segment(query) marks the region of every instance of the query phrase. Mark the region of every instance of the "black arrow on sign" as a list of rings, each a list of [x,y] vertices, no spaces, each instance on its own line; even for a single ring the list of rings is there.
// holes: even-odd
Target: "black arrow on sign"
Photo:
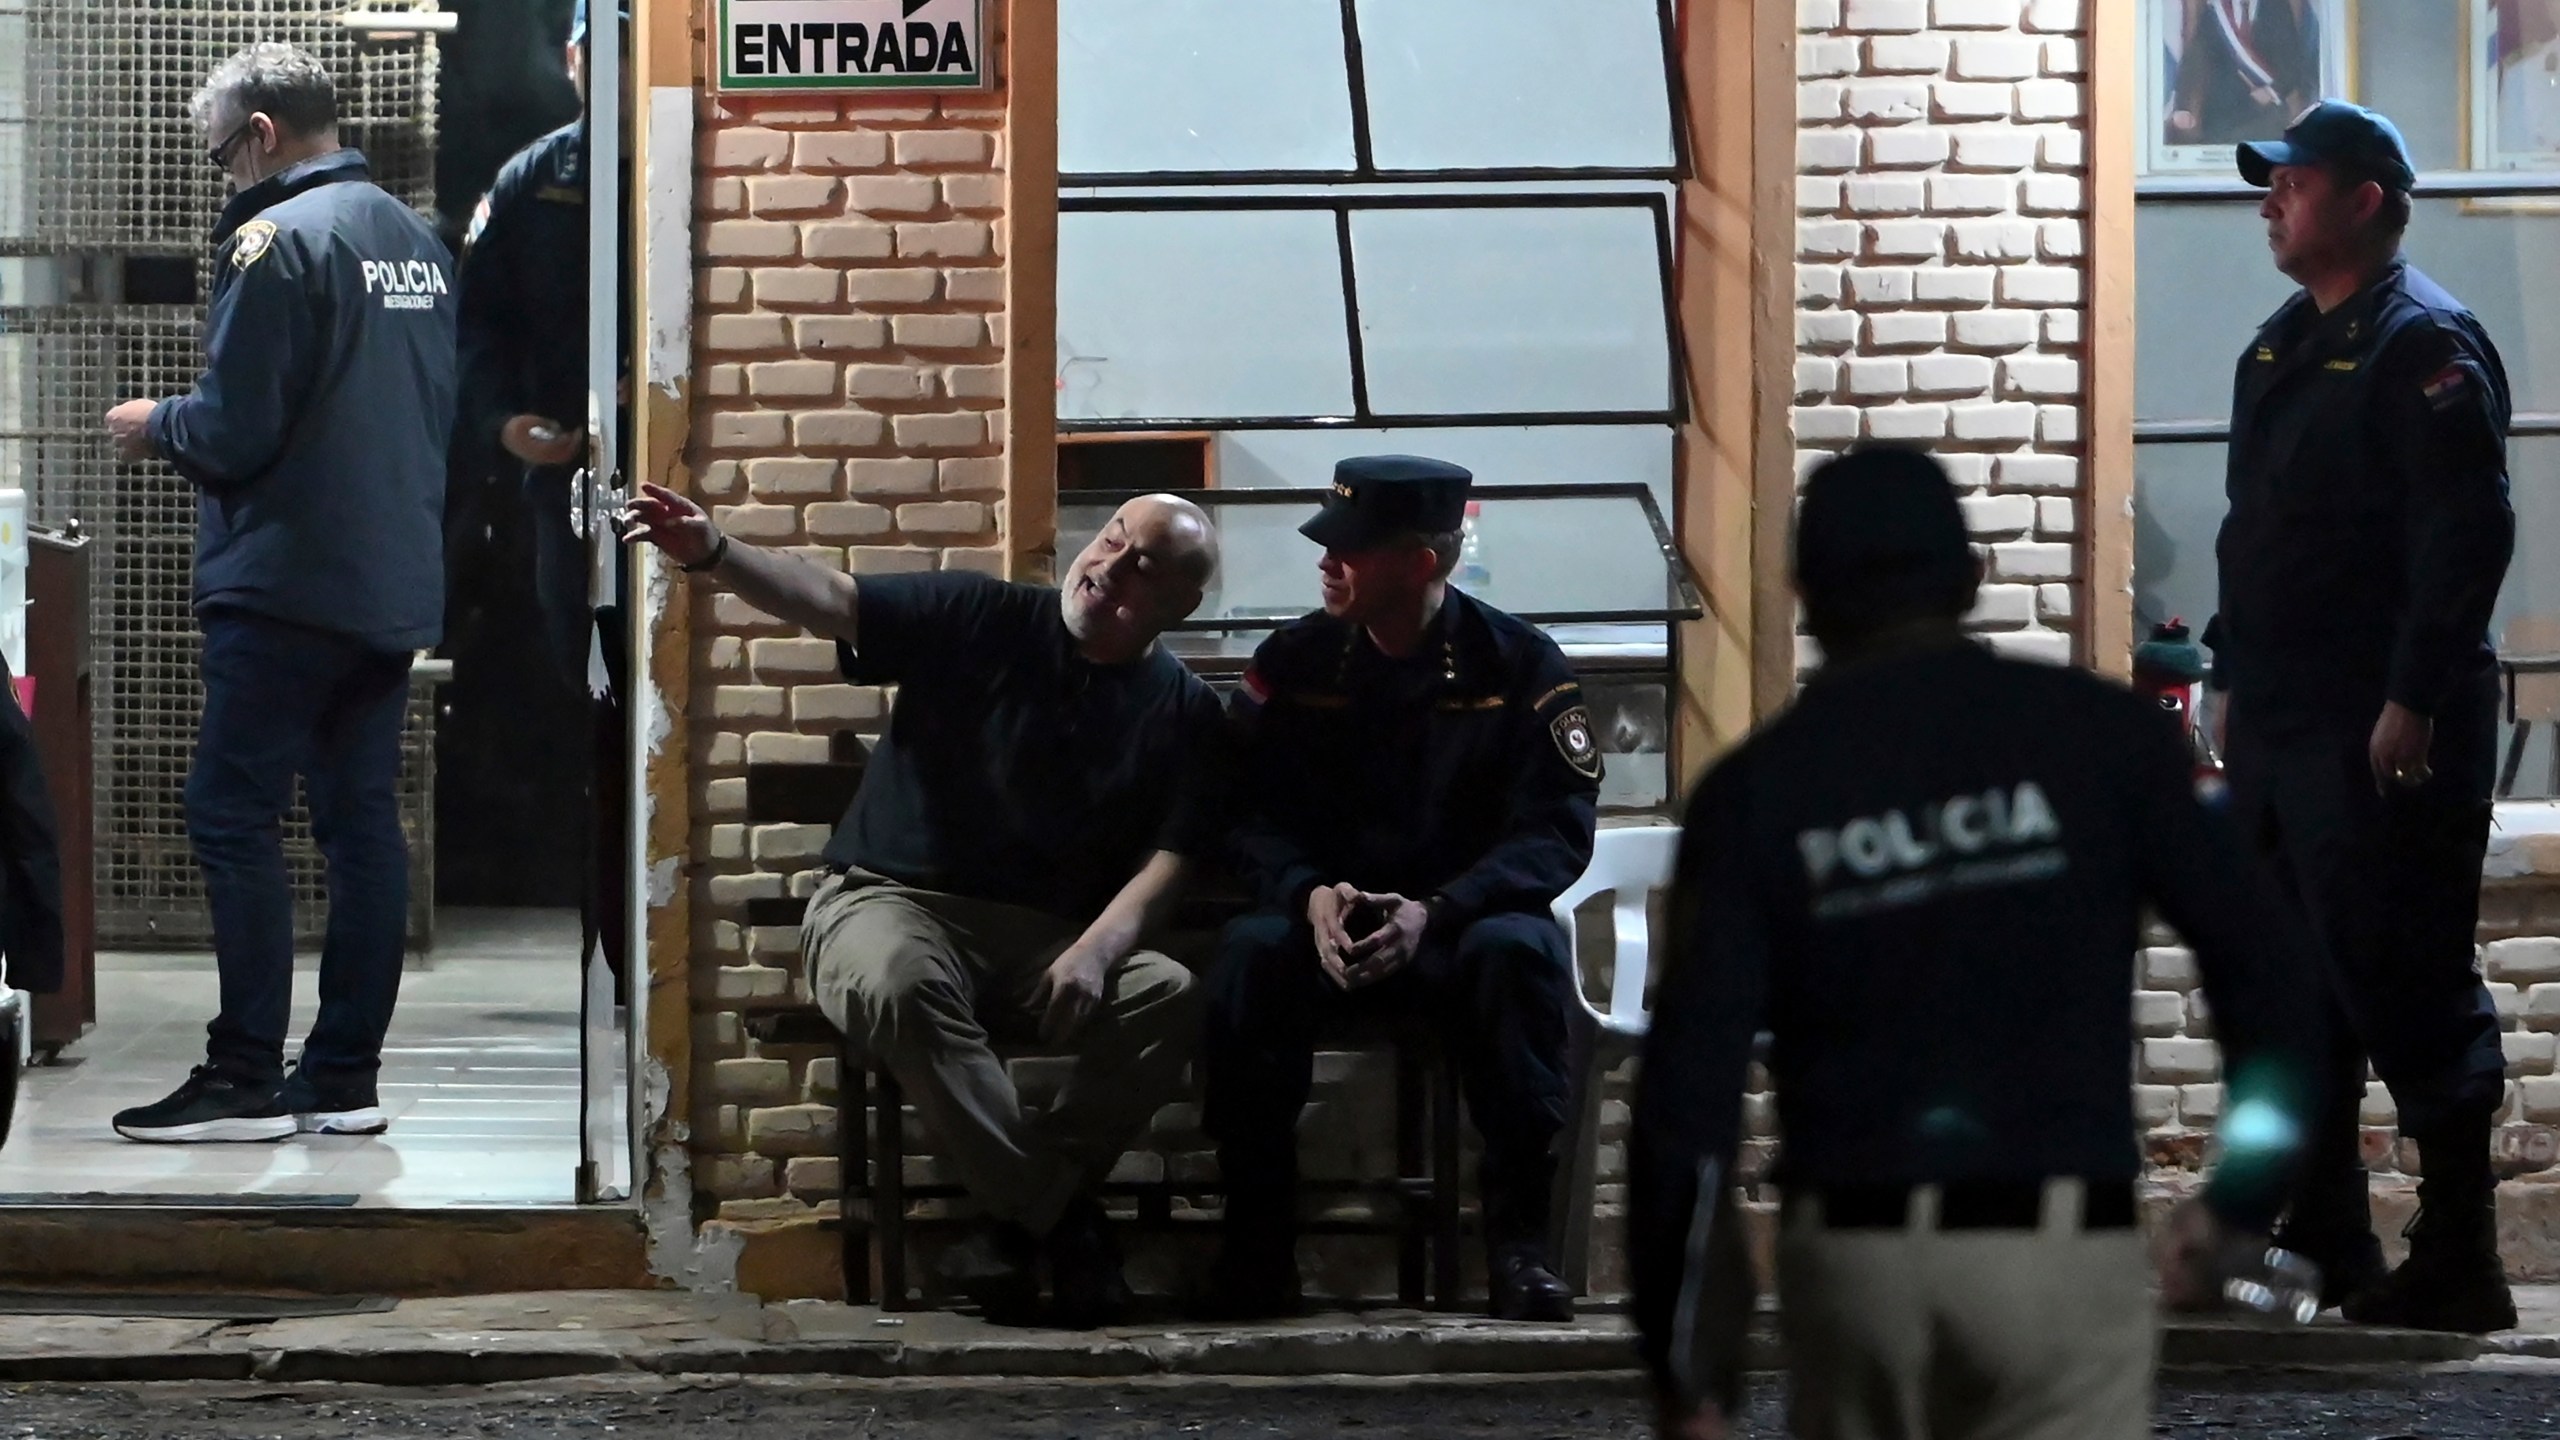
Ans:
[[[921,9],[931,2],[931,0],[903,0],[904,11],[903,9],[904,18],[911,18]]]

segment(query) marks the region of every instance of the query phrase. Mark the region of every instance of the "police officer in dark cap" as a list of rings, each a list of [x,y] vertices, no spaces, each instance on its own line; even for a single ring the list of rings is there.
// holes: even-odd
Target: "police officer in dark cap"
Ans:
[[[1442,1020],[1485,1151],[1481,1176],[1493,1315],[1515,1319],[1568,1319],[1571,1295],[1552,1269],[1547,1246],[1557,1138],[1566,1110],[1567,944],[1548,907],[1590,862],[1601,764],[1580,688],[1557,646],[1539,630],[1449,586],[1471,475],[1455,464],[1384,455],[1341,461],[1329,497],[1301,532],[1320,545],[1323,609],[1281,628],[1259,648],[1231,705],[1243,752],[1239,851],[1260,909],[1226,929],[1209,983],[1205,1127],[1217,1144],[1228,1191],[1224,1241],[1209,1308],[1235,1318],[1285,1313],[1297,1307],[1295,1126],[1309,1093],[1313,1053],[1328,1019],[1363,1011],[1402,1010]]]
[[[2303,287],[2261,329],[2239,358],[2228,458],[2228,512],[2219,540],[2220,616],[2213,629],[2235,814],[2315,932],[2336,1019],[2312,1155],[2283,1236],[2319,1260],[2349,1319],[2465,1332],[2510,1327],[2516,1316],[2496,1247],[2490,1133],[2505,1075],[2498,1019],[2473,961],[2478,895],[2490,819],[2497,683],[2488,625],[2514,545],[2504,452],[2511,397],[2499,356],[2476,317],[2400,255],[2415,176],[2397,128],[2373,111],[2333,100],[2307,110],[2278,141],[2240,146],[2240,173],[2269,192],[2261,209],[2276,267]],[[2358,1143],[2367,1061],[2393,1094],[2402,1133],[2418,1142],[2424,1170],[2408,1263],[2384,1280]]]
[[[2200,1201],[2178,1213],[2162,1279],[2173,1304],[2205,1304],[2282,1205],[2317,1050],[2297,1001],[2310,965],[2234,831],[2199,797],[2183,735],[2142,698],[2081,671],[1995,656],[1963,633],[1981,576],[1953,490],[1934,461],[1916,452],[1871,448],[1825,463],[1807,481],[1797,529],[1797,586],[1824,664],[1795,705],[1716,765],[1691,797],[1671,895],[1668,944],[1630,1126],[1629,1255],[1637,1324],[1669,1437],[1719,1437],[1736,1403],[1751,1305],[1732,1191],[1746,1073],[1765,1027],[1780,1128],[1778,1275],[1797,1435],[2147,1440],[2154,1350],[2152,1271],[2135,1206],[2141,1164],[2129,1083],[2134,959],[2146,906],[2166,917],[2193,947],[2227,1062],[2220,1159]]]
[[[597,162],[585,114],[533,142],[509,160],[478,207],[466,236],[459,272],[458,340],[463,385],[456,446],[467,454],[503,454],[504,463],[520,467],[532,539],[535,596],[545,637],[562,680],[595,699],[590,785],[596,805],[596,835],[617,836],[622,826],[627,648],[618,606],[595,610],[589,594],[589,547],[575,520],[577,470],[587,457],[590,252],[587,178]],[[626,987],[623,870],[616,844],[591,845],[587,926],[590,945],[601,945],[620,992]],[[565,48],[565,63],[582,99],[587,99],[588,0],[577,0]],[[617,327],[616,352],[627,370],[628,313]],[[627,396],[616,395],[603,419],[620,425]],[[627,165],[627,147],[601,159]],[[627,23],[628,3],[614,7]]]

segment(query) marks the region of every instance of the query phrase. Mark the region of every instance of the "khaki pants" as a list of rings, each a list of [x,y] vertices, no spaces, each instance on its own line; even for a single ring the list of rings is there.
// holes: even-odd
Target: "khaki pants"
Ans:
[[[1041,975],[1083,928],[1037,911],[909,887],[859,871],[828,878],[813,895],[801,929],[804,960],[819,1004],[865,1062],[887,1068],[911,1098],[962,1186],[992,1215],[1044,1233],[1075,1194],[1100,1182],[1180,1082],[1201,1025],[1191,972],[1161,953],[1135,951],[1109,970],[1101,1002],[1065,1047],[1073,1069],[1046,1111],[1030,1121],[989,1038],[1035,1039],[1041,1018],[1033,997]]]
[[[1779,1238],[1780,1319],[1791,1364],[1791,1427],[1804,1440],[2148,1440],[2156,1347],[2155,1314],[2145,1242],[2139,1229],[2080,1230],[2078,1181],[2049,1181],[2041,1230],[1937,1230],[1935,1188],[1917,1192],[1904,1229],[1824,1229],[1817,1197],[1788,1213]]]

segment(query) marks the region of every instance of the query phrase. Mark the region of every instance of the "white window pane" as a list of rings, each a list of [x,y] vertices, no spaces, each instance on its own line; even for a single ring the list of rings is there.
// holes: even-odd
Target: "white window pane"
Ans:
[[[1362,0],[1358,10],[1374,160],[1381,169],[1667,167],[1673,163],[1670,108],[1659,10],[1655,0]]]
[[[1353,410],[1335,220],[1325,211],[1143,212],[1066,212],[1060,216],[1058,300],[1059,415],[1064,420],[1346,415]]]
[[[1061,170],[1067,174],[1276,170],[1351,170],[1355,164],[1343,26],[1338,0],[1060,0],[1059,107]]]
[[[1660,255],[1652,211],[1635,205],[1562,209],[1471,208],[1356,211],[1352,230],[1369,396],[1373,413],[1385,415],[1664,410],[1669,403],[1669,353]]]
[[[2276,271],[2265,247],[2264,223],[2249,204],[2151,204],[2140,206],[2138,217],[2137,413],[2144,419],[2219,419],[2229,415],[2234,368],[2257,328],[2297,288]],[[2499,202],[2420,199],[2409,232],[2409,258],[2478,316],[2503,357],[2519,414],[2560,411],[2560,288],[2550,281],[2560,270],[2560,216]]]

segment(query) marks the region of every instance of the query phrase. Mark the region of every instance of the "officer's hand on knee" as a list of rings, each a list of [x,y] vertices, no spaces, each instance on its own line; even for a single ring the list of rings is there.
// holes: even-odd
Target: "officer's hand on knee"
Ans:
[[[1358,896],[1357,906],[1377,916],[1377,927],[1354,943],[1347,957],[1346,981],[1352,989],[1378,983],[1406,967],[1417,954],[1430,915],[1423,903],[1398,895],[1363,893]]]
[[[1353,944],[1346,922],[1350,909],[1357,902],[1360,892],[1351,884],[1339,883],[1312,889],[1307,898],[1306,918],[1312,930],[1319,963],[1327,977],[1339,988],[1349,988],[1347,969]]]

